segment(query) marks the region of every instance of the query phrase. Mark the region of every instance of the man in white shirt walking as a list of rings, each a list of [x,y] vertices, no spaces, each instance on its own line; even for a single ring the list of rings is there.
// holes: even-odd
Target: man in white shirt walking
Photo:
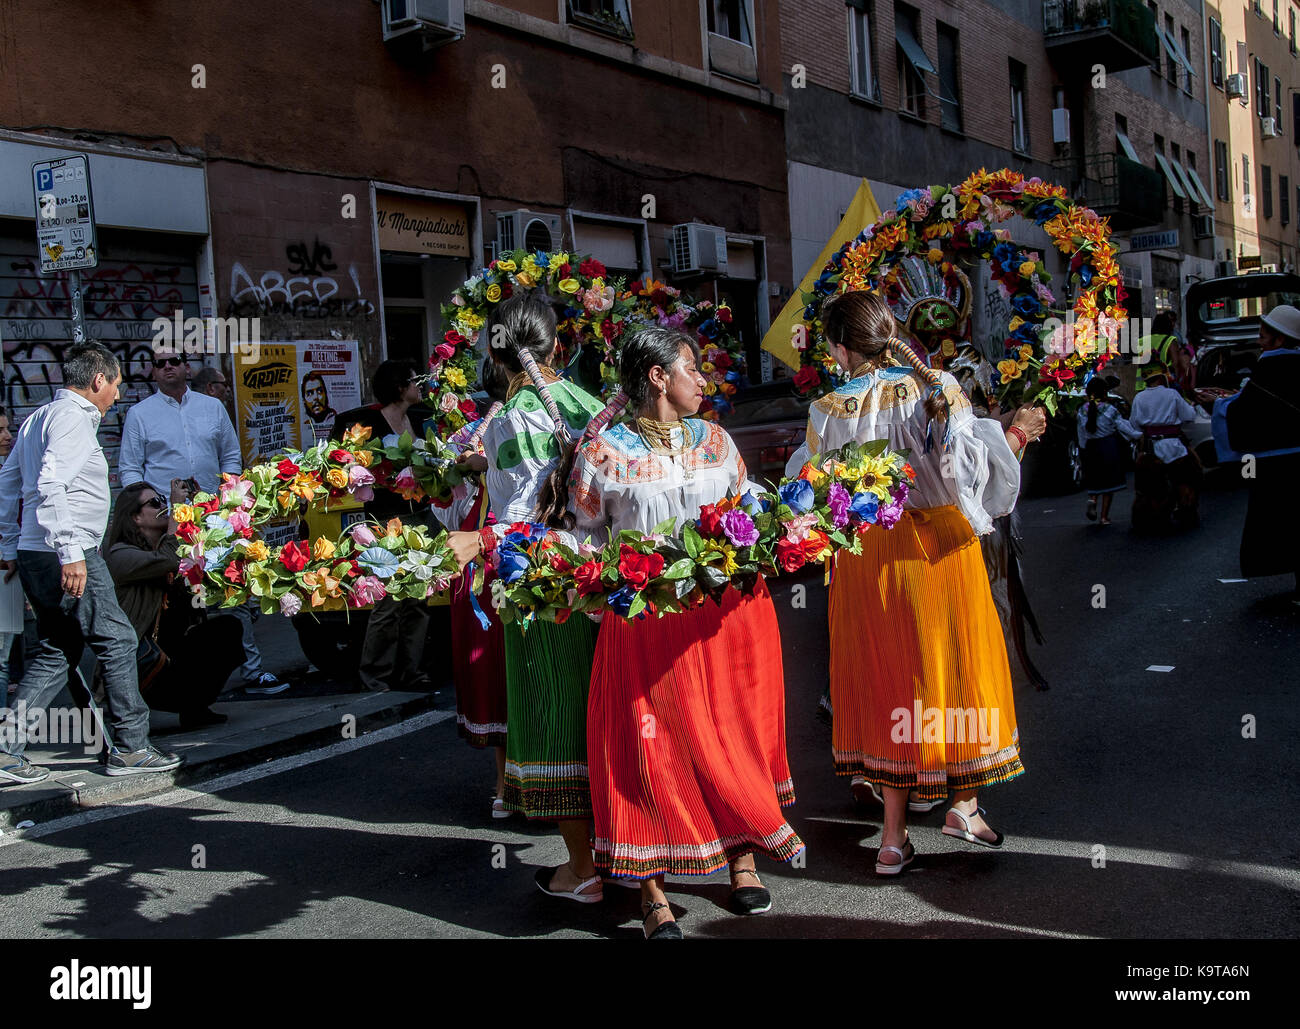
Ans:
[[[1169,376],[1163,364],[1153,363],[1144,373],[1146,388],[1137,393],[1132,404],[1129,422],[1144,434],[1135,477],[1134,528],[1140,531],[1151,529],[1162,531],[1168,527],[1189,528],[1199,524],[1198,503],[1202,471],[1199,461],[1186,445],[1185,428],[1196,420],[1196,410],[1169,382]]]
[[[169,496],[172,479],[192,480],[198,490],[216,494],[222,473],[238,474],[243,467],[237,434],[224,404],[214,397],[188,388],[189,366],[185,357],[172,351],[155,350],[152,372],[159,391],[131,407],[124,420],[119,461],[120,481],[124,487],[143,480],[160,496]],[[246,691],[260,693],[278,693],[289,687],[264,669],[253,631],[254,610],[247,605],[233,609],[243,626],[243,643],[247,658],[240,671]]]
[[[121,375],[117,359],[98,342],[71,346],[63,367],[64,388],[25,421],[9,457],[0,469],[0,575],[16,569],[36,616],[40,643],[13,701],[19,713],[43,707],[65,686],[89,643],[103,669],[108,713],[113,737],[105,771],[110,775],[165,771],[179,767],[181,758],[155,749],[148,740],[148,708],[138,690],[135,631],[116,601],[114,583],[98,550],[106,527],[110,505],[108,465],[96,435],[102,417],[117,399]],[[21,783],[40,782],[50,774],[25,760],[26,725],[9,711],[0,734],[0,779]]]

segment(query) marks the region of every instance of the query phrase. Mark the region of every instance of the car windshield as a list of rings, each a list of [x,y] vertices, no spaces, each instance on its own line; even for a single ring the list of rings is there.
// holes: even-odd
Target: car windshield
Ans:
[[[1300,294],[1292,292],[1271,292],[1261,296],[1241,297],[1222,295],[1208,297],[1201,304],[1198,310],[1199,319],[1203,324],[1210,325],[1230,322],[1245,318],[1257,318],[1280,304],[1300,305]]]

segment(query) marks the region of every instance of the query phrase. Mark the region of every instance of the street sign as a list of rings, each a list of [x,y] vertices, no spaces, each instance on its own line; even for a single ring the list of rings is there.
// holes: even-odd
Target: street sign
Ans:
[[[1130,252],[1139,252],[1160,249],[1178,249],[1180,240],[1179,231],[1175,229],[1166,231],[1135,234],[1130,238]]]
[[[34,163],[32,167],[38,247],[42,274],[96,267],[98,258],[92,203],[88,158],[79,154],[57,160]]]
[[[1257,270],[1261,269],[1261,255],[1240,255],[1237,260],[1237,264],[1238,270]]]

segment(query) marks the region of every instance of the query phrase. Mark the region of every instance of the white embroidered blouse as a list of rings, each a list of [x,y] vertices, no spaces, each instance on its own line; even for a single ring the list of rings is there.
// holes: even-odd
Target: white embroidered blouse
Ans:
[[[943,446],[945,422],[930,424],[924,408],[925,383],[914,370],[900,366],[864,373],[812,403],[805,442],[788,460],[786,476],[795,476],[809,456],[857,442],[887,439],[890,449],[910,449],[909,461],[916,472],[916,481],[904,506],[908,508],[929,508],[956,505],[978,536],[992,531],[994,519],[1012,512],[1020,487],[1020,465],[997,420],[976,417],[965,394],[953,376],[942,372],[942,385],[949,404],[948,447]]]
[[[670,456],[653,452],[637,430],[627,423],[613,426],[579,450],[575,460],[576,480],[570,492],[569,506],[577,519],[573,535],[599,545],[624,529],[648,533],[667,518],[677,518],[679,528],[683,521],[697,519],[701,508],[733,494],[743,494],[749,487],[745,465],[733,440],[718,424],[698,419],[687,419],[671,431],[672,449],[682,448],[682,453]]]

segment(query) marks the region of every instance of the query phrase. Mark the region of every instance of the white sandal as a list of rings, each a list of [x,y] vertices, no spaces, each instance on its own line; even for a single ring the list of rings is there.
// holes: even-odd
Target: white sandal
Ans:
[[[584,904],[598,903],[603,900],[602,880],[598,874],[581,882],[570,891],[553,891],[549,885],[555,874],[564,865],[538,869],[535,880],[539,888],[549,896],[573,901]]]
[[[897,875],[914,860],[916,853],[909,836],[905,841],[904,848],[889,846],[883,846],[879,849],[875,869],[877,875]],[[881,862],[879,857],[886,853],[898,854],[899,862],[890,864]]]
[[[868,787],[874,801],[884,807],[884,800],[881,786],[867,780],[864,776],[856,775],[850,779],[850,786],[858,803],[866,803],[865,799],[860,792],[861,787]],[[941,799],[931,801],[912,799],[914,791],[909,791],[908,810],[913,813],[927,813],[945,802]]]
[[[503,819],[508,818],[514,813],[506,807],[503,798],[495,797],[492,802],[492,819]]]
[[[977,814],[981,816],[985,814],[985,809],[977,807],[977,813],[967,815],[952,806],[947,813],[957,815],[962,822],[962,828],[955,827],[945,824],[942,833],[962,840],[969,843],[992,849],[998,849],[1003,845],[1004,837],[1002,833],[994,830],[995,839],[991,841],[981,838],[971,830],[970,821]]]

